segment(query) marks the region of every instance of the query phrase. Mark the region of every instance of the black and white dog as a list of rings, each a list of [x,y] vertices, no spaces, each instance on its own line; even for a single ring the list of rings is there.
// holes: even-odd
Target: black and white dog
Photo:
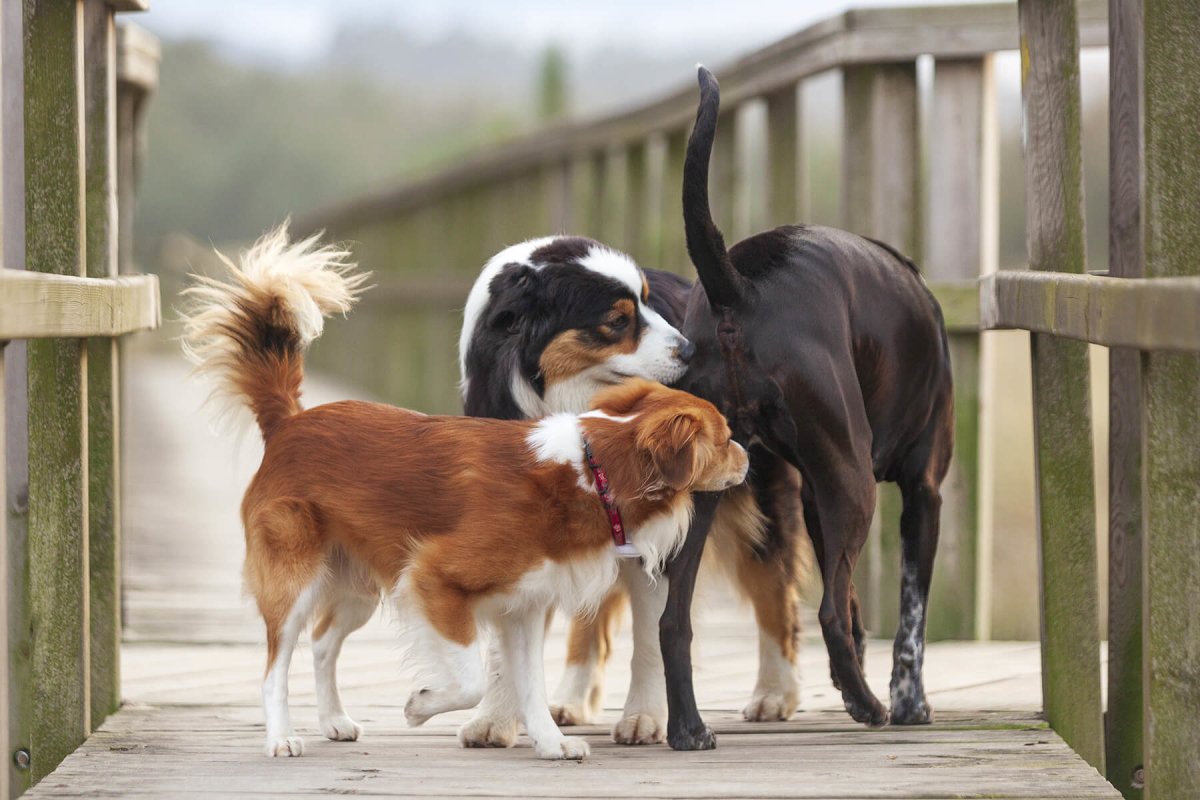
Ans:
[[[557,412],[585,413],[596,391],[633,375],[672,384],[682,376],[695,349],[678,331],[692,284],[673,273],[642,269],[629,257],[590,239],[560,236],[535,240],[509,247],[490,260],[468,295],[459,349],[464,405],[467,415],[506,418],[534,418]],[[798,579],[806,564],[797,472],[761,448],[751,448],[751,484],[726,494],[713,529],[712,542],[715,557],[754,605],[760,629],[759,681],[744,715],[753,720],[788,719],[799,703],[799,684],[796,672]],[[633,610],[634,652],[631,683],[622,718],[613,731],[615,741],[628,744],[656,743],[665,739],[667,706],[658,624],[666,601],[666,580],[651,585],[637,565],[627,564],[621,573]],[[561,725],[590,723],[601,706],[604,665],[625,598],[618,592],[605,602],[596,618],[573,621],[566,670],[551,710]],[[459,732],[467,746],[509,746],[516,738],[516,707],[501,692],[488,692],[475,719]]]

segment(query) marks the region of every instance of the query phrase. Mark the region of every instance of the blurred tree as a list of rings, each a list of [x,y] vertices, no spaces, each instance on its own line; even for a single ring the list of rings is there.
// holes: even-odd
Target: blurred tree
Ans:
[[[544,50],[538,77],[538,108],[540,120],[552,121],[565,115],[568,109],[567,84],[567,67],[563,51],[556,45],[550,45]]]

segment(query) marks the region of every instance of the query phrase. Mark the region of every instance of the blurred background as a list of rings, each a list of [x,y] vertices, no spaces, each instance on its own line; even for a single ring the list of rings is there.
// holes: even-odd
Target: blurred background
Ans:
[[[230,618],[246,616],[237,594],[241,538],[236,515],[237,496],[255,465],[255,443],[244,444],[237,457],[209,432],[200,389],[186,384],[171,309],[188,272],[211,270],[213,246],[231,255],[267,228],[291,216],[300,231],[324,229],[349,243],[363,267],[375,272],[379,286],[347,321],[335,320],[313,352],[314,401],[350,396],[376,398],[430,412],[457,413],[455,344],[467,289],[488,255],[526,237],[567,230],[595,235],[627,226],[543,213],[540,183],[513,183],[500,200],[487,186],[437,207],[398,201],[505,142],[623,112],[693,86],[695,63],[721,67],[853,6],[843,0],[708,2],[610,0],[604,3],[341,0],[172,0],[136,20],[161,39],[160,84],[147,109],[133,255],[139,270],[161,275],[166,326],[136,343],[127,396],[146,442],[127,444],[131,484],[169,489],[171,479],[209,484],[211,520],[161,501],[162,492],[129,498],[127,604],[130,636],[162,637],[163,604],[192,607],[186,591],[208,592],[216,581],[228,590]],[[1028,334],[996,331],[984,335],[979,438],[989,494],[979,497],[981,577],[995,587],[974,611],[973,635],[998,639],[1038,639],[1038,603]],[[842,177],[845,158],[842,72],[833,70],[804,80],[799,96],[803,128],[801,186],[806,221],[843,226]],[[992,59],[999,170],[997,266],[1013,270],[1026,264],[1019,57],[1003,51]],[[1107,268],[1107,54],[1102,48],[1082,51],[1083,137],[1089,270]],[[1105,350],[1092,348],[1097,509],[1106,509],[1107,420]],[[679,231],[662,230],[654,247],[631,248],[642,264],[690,272]],[[765,114],[752,109],[739,118],[737,169],[754,175]],[[921,140],[926,143],[935,64],[926,56],[917,61]],[[164,467],[160,448],[170,440],[208,465],[180,464],[178,476]],[[613,168],[613,154],[602,149],[581,164],[595,176]],[[662,170],[671,141],[649,142],[646,162]],[[163,528],[208,530],[208,534],[163,540]],[[1098,513],[1097,530],[1103,576],[1107,517]],[[187,552],[187,576],[162,568]],[[598,215],[616,201],[607,196],[586,198]],[[937,156],[922,144],[921,174]],[[512,209],[529,205],[542,211],[523,218]],[[210,614],[195,625],[229,626]],[[663,194],[679,192],[667,180]]]

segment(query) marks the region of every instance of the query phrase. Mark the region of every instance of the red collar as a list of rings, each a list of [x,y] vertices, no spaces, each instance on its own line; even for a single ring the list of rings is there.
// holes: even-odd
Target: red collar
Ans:
[[[596,490],[609,519],[612,538],[619,555],[623,557],[640,557],[640,553],[626,540],[624,525],[604,469],[596,462],[589,440],[584,436],[583,441],[583,448],[587,463],[593,474]]]

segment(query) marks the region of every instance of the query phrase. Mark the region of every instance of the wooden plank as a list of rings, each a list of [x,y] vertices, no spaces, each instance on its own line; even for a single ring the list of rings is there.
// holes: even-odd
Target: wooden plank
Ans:
[[[663,225],[658,266],[664,269],[686,275],[694,275],[684,240],[682,202],[683,168],[687,131],[681,129],[669,133],[666,137],[662,187],[663,209],[662,213]]]
[[[1103,734],[1100,677],[1097,565],[1087,346],[1081,343],[1035,333],[1031,337],[1033,379],[1037,516],[1040,534],[1041,618],[1044,705],[1049,723],[1086,761],[1103,771]],[[1027,246],[1033,270],[1082,273],[1086,270],[1083,204],[1078,26],[1074,0],[1019,0],[1025,144]]]
[[[1200,593],[1200,477],[1200,354],[1145,353],[1142,363],[1144,394],[1143,517],[1145,528],[1143,583],[1145,797],[1153,799],[1192,796],[1200,784],[1200,731],[1194,713],[1200,706],[1200,623],[1194,609]],[[1143,7],[1144,192],[1145,271],[1148,278],[1200,277],[1196,256],[1200,242],[1200,221],[1196,217],[1195,196],[1200,181],[1200,27],[1200,1],[1169,2],[1146,0]]]
[[[81,340],[35,340],[28,343],[29,550],[29,609],[32,631],[32,780],[40,780],[83,741],[89,730],[90,699],[89,690],[87,547],[86,351]],[[78,276],[84,272],[82,125],[82,5],[72,0],[24,0],[26,265],[29,270]],[[17,276],[19,285],[28,286],[24,273],[6,274],[5,287]],[[9,319],[7,291],[0,301]]]
[[[10,700],[8,688],[10,684],[8,619],[9,611],[7,584],[5,579],[5,590],[0,592],[0,685],[3,689],[0,693],[0,754],[9,754],[9,729],[11,718]],[[5,362],[6,343],[0,343],[0,461],[6,461]],[[6,503],[0,511],[0,543],[6,544],[8,540],[7,527],[8,508],[7,497],[6,469],[0,469],[0,502]],[[0,774],[0,798],[10,798],[10,769],[1,769]],[[7,546],[0,546],[0,575],[6,579],[8,574]]]
[[[647,148],[645,142],[635,142],[625,147],[625,185],[623,239],[613,244],[633,257],[638,263],[642,263],[644,231],[647,219],[658,208],[647,206]]]
[[[117,30],[117,76],[118,82],[137,89],[144,94],[157,88],[159,67],[161,59],[161,46],[157,38],[147,30],[137,25],[125,22]]]
[[[9,718],[5,721],[8,745],[1,753],[5,760],[9,791],[4,797],[15,797],[30,785],[30,771],[19,763],[18,752],[29,748],[32,737],[32,629],[30,623],[28,588],[28,450],[27,343],[13,340],[5,348],[5,426],[6,432],[4,513],[7,519],[5,590],[8,609],[7,618],[0,622],[7,628],[8,648],[5,654],[9,680],[1,689],[9,698]],[[24,135],[23,118],[24,77],[23,40],[23,3],[0,4],[0,68],[3,77],[0,87],[3,176],[2,231],[3,262],[13,264],[25,263]]]
[[[710,205],[714,222],[731,244],[739,241],[740,237],[735,228],[735,221],[738,199],[737,139],[738,133],[738,115],[727,108],[726,113],[719,115],[710,163]],[[678,189],[671,187],[667,189],[677,192],[681,190],[682,182]]]
[[[927,285],[941,307],[946,328],[951,334],[960,333],[978,333],[980,329],[980,292],[978,280],[931,280]]]
[[[621,249],[626,237],[628,190],[628,164],[627,153],[624,148],[618,147],[605,152],[601,157],[600,168],[603,178],[601,185],[602,227],[598,236],[599,240],[617,249]]]
[[[788,85],[766,97],[768,134],[767,147],[768,183],[769,188],[767,213],[768,225],[792,224],[801,220],[799,198],[804,177],[800,174],[801,132],[800,108],[798,101],[799,85]]]
[[[844,124],[842,222],[848,230],[886,242],[919,263],[920,223],[919,151],[915,62],[855,66],[843,70]],[[900,569],[899,521],[903,502],[894,484],[880,484],[875,519],[860,568],[855,577],[866,626],[871,631],[894,631],[899,623]]]
[[[0,319],[0,339],[105,336],[118,336],[126,333],[157,328],[161,322],[157,275],[124,276],[104,279],[75,277],[68,275],[38,274],[14,270],[0,270],[0,303],[6,312]]]
[[[513,750],[464,750],[456,744],[453,726],[437,722],[419,729],[405,729],[399,708],[371,710],[372,732],[352,746],[309,737],[305,757],[267,761],[259,752],[260,725],[256,709],[230,713],[217,709],[124,709],[56,773],[55,778],[34,789],[28,797],[127,796],[169,796],[177,798],[275,796],[309,797],[345,794],[404,797],[489,797],[694,798],[699,785],[704,797],[815,798],[921,797],[966,795],[1005,798],[1113,798],[1120,797],[1053,733],[1016,719],[1011,729],[973,729],[968,719],[961,729],[860,730],[830,729],[828,715],[814,715],[780,733],[777,726],[730,721],[719,726],[721,748],[701,754],[676,754],[662,747],[623,747],[612,743],[605,729],[585,728],[592,756],[579,764],[538,761],[524,737]]]
[[[938,60],[934,73],[930,152],[936,154],[929,162],[929,227],[926,237],[924,272],[932,280],[974,280],[981,274],[984,258],[982,237],[984,208],[985,108],[990,73],[982,59]],[[942,491],[941,531],[928,612],[928,638],[974,638],[976,633],[979,455],[980,375],[980,341],[977,333],[952,333],[950,347],[954,379],[955,451]]]
[[[1200,350],[1200,281],[1194,276],[1147,279],[1125,278],[1073,274],[1006,271],[985,277],[980,284],[981,326],[985,329],[1021,329],[1110,346],[1148,350],[1191,351]]]
[[[89,577],[90,722],[92,730],[120,706],[120,578],[119,377],[118,342],[112,338],[94,338],[87,342],[88,529]],[[98,278],[117,276],[116,111],[116,37],[112,11],[100,2],[85,3],[84,81],[85,91],[85,246],[87,275]]]
[[[910,61],[925,53],[937,58],[976,57],[999,50],[1015,49],[1019,45],[1012,3],[985,3],[953,7],[939,6],[851,11],[823,21],[718,70],[725,107],[732,109],[748,100],[778,91],[803,79],[842,66],[890,61]],[[302,230],[348,226],[345,219],[360,224],[393,216],[401,210],[427,204],[462,189],[526,170],[539,163],[576,156],[592,150],[644,139],[647,135],[688,127],[695,115],[695,82],[687,80],[675,91],[657,101],[612,116],[567,124],[493,148],[455,167],[391,190],[326,209],[301,219],[297,227]],[[1081,3],[1081,40],[1086,47],[1107,44],[1106,11],[1104,0],[1086,0]]]
[[[1109,503],[1107,711],[1105,717],[1105,747],[1106,777],[1129,800],[1141,799],[1144,776],[1137,773],[1143,767],[1142,620],[1142,427],[1140,353],[1127,347],[1109,350]],[[1109,185],[1109,275],[1118,278],[1140,278],[1144,275],[1141,233],[1141,4],[1110,0]]]

